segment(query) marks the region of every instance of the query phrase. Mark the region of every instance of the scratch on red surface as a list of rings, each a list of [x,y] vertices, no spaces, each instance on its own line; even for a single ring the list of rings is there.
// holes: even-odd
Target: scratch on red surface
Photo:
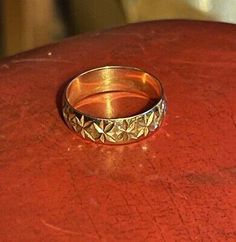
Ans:
[[[154,211],[154,208],[150,202],[146,197],[142,190],[140,188],[139,191],[147,205],[151,208],[152,211]],[[153,219],[153,220],[155,224],[158,229],[163,240],[163,241],[167,241],[166,240],[164,236],[163,232],[159,224],[158,223],[158,222],[154,216]]]
[[[57,59],[47,58],[27,58],[25,59],[12,60],[11,62],[13,63],[17,63],[32,62],[50,62],[65,63],[73,63],[73,62],[66,60]]]
[[[162,185],[168,194],[171,202],[173,205],[175,209],[175,211],[176,211],[181,222],[184,227],[185,231],[186,231],[189,238],[189,241],[193,241],[192,237],[191,236],[188,228],[185,224],[183,217],[180,211],[178,206],[175,201],[173,197],[173,193],[171,188],[168,185],[167,187],[165,186],[164,185],[161,180]]]
[[[143,52],[145,52],[145,48],[142,43],[137,44],[139,45],[140,49],[142,49]]]
[[[92,218],[88,212],[87,211],[86,209],[85,211],[90,221],[97,236],[96,238],[100,240],[98,241],[102,241],[101,235],[100,235],[94,222]]]
[[[47,222],[43,219],[41,219],[41,223],[47,227],[51,229],[65,234],[76,235],[83,236],[81,235],[86,236],[94,239],[98,239],[97,236],[93,236],[91,233],[87,234],[83,234],[75,231],[64,229],[57,226],[49,223]],[[99,239],[101,242],[101,239],[99,235]]]
[[[130,32],[121,32],[123,33],[119,32],[115,33],[116,32],[108,32],[110,33],[103,32],[103,35],[107,35],[110,36],[108,35],[113,36],[128,36],[139,37],[137,38],[142,39],[142,35],[140,33],[132,32],[134,33]],[[98,32],[97,35],[99,35]]]
[[[4,69],[9,69],[11,67],[9,66],[10,65],[5,64],[1,65],[1,68]]]
[[[196,64],[201,65],[205,65],[210,66],[210,65],[214,66],[218,66],[224,68],[227,66],[227,68],[235,68],[236,64],[236,63],[232,62],[222,61],[217,61],[213,62],[213,61],[210,63],[206,61],[205,62],[203,61],[187,60],[182,60],[174,59],[176,60],[172,60],[171,63],[176,64],[187,64],[194,65]]]
[[[63,229],[59,227],[46,222],[44,219],[41,219],[42,224],[43,224],[48,227],[56,231],[61,232],[66,234],[81,235],[81,233],[69,230]]]
[[[83,203],[80,193],[78,189],[75,185],[75,179],[72,172],[71,171],[70,169],[70,175],[72,183],[72,185],[75,191],[76,195],[76,196],[78,199],[82,208],[83,208],[90,221],[93,228],[97,236],[93,238],[99,239],[99,241],[102,241],[102,238],[98,231],[98,230],[91,216],[87,210],[83,205]]]

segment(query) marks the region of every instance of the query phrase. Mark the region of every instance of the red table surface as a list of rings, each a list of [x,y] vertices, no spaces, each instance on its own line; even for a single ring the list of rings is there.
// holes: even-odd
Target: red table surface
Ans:
[[[170,241],[236,241],[236,46],[236,26],[227,24],[187,21],[157,21],[131,25],[103,32],[80,35],[61,42],[14,56],[1,61],[0,66],[0,236],[0,241]],[[139,67],[161,78],[168,102],[168,114],[159,132],[149,138],[134,144],[122,146],[109,146],[93,144],[78,137],[67,128],[60,115],[61,93],[71,77],[88,69],[105,65],[122,65]]]

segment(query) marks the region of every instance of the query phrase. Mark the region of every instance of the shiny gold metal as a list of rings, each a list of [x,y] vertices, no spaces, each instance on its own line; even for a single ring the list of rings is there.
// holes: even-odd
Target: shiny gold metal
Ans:
[[[63,102],[63,116],[68,126],[84,138],[96,142],[108,144],[122,144],[134,142],[147,136],[153,131],[159,128],[163,120],[166,110],[166,102],[164,98],[163,88],[158,80],[151,75],[141,70],[136,68],[117,66],[107,66],[90,70],[79,75],[70,82],[65,91]]]

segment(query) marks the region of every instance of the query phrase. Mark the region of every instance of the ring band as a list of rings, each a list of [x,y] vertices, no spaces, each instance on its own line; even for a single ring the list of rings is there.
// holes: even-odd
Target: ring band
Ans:
[[[108,144],[122,144],[135,142],[144,138],[160,127],[166,112],[166,102],[164,98],[164,93],[160,81],[148,73],[136,68],[117,66],[107,66],[90,70],[81,74],[72,80],[66,88],[63,99],[63,116],[69,128],[76,132],[84,138],[96,142]]]

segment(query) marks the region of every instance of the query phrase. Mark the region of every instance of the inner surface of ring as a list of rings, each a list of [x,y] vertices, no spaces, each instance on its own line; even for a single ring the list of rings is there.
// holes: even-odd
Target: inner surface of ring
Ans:
[[[128,117],[142,113],[148,110],[158,103],[162,95],[162,90],[159,81],[152,76],[140,70],[131,68],[119,67],[111,67],[107,68],[95,69],[79,76],[70,83],[66,91],[66,98],[70,105],[80,112],[92,117],[103,118],[121,118]]]

